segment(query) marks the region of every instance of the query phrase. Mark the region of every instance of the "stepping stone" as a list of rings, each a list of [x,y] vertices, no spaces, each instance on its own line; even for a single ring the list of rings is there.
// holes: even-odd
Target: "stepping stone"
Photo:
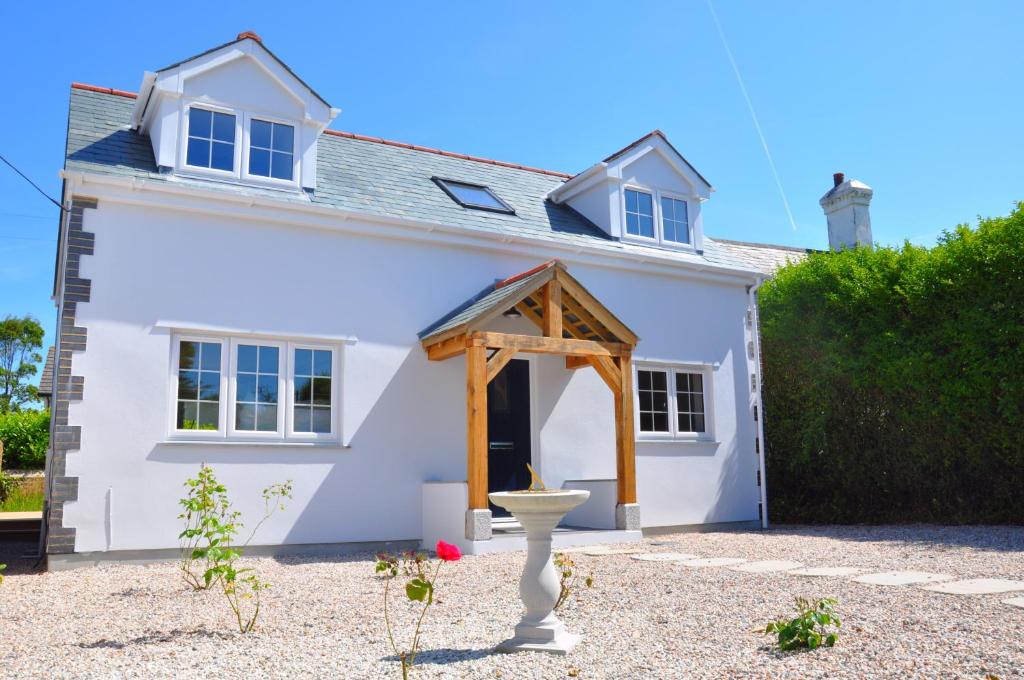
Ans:
[[[1002,593],[1018,591],[1024,591],[1024,581],[1019,581],[1003,579],[970,579],[968,580],[956,581],[934,585],[923,586],[923,590],[954,594],[973,595]]]
[[[626,555],[636,554],[642,552],[642,550],[637,548],[606,546],[597,546],[583,551],[584,555],[591,556]]]
[[[662,562],[666,561],[675,562],[694,559],[698,557],[698,555],[681,553],[666,552],[662,553],[647,553],[631,555],[631,559],[642,561]]]
[[[950,580],[955,577],[944,575],[925,572],[909,571],[896,571],[894,572],[888,572],[867,574],[854,578],[855,581],[862,583],[878,585],[905,585],[919,583],[930,583]]]
[[[791,574],[803,576],[820,577],[838,577],[853,576],[862,573],[867,570],[861,568],[847,567],[811,567],[813,568],[796,569],[789,572]]]
[[[718,558],[701,558],[688,560],[679,562],[679,564],[690,567],[698,568],[705,567],[710,567],[731,566],[747,562],[747,560],[742,558],[733,558],[722,557]]]
[[[729,567],[735,571],[754,573],[770,573],[784,571],[788,571],[803,566],[800,562],[781,560],[766,560],[762,561],[747,562],[737,566]]]
[[[1015,597],[1003,601],[1003,603],[1016,607],[1024,609],[1024,597]]]

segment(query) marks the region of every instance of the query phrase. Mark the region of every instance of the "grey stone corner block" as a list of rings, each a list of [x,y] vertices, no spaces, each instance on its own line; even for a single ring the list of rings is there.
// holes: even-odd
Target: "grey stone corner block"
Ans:
[[[490,509],[467,509],[465,517],[465,535],[468,540],[490,540],[492,537],[492,515]]]
[[[617,504],[615,514],[616,528],[620,530],[641,530],[640,515],[640,506],[636,503],[629,503],[627,504]]]

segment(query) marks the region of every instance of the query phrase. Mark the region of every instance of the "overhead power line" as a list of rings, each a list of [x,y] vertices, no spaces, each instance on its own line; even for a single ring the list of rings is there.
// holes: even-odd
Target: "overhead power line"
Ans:
[[[1,154],[0,155],[0,159],[41,194],[44,197],[63,211],[64,207],[56,200],[49,195],[26,175]]]
[[[714,23],[732,68],[745,101],[780,194],[786,213],[793,231],[797,229],[779,174],[777,170],[751,100],[718,18],[711,0],[706,0]]]

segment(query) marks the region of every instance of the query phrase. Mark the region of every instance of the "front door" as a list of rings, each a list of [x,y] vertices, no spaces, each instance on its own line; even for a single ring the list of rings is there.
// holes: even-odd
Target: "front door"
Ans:
[[[526,466],[531,460],[530,401],[529,364],[527,360],[512,359],[488,385],[487,403],[488,407],[488,488],[489,492],[519,490],[529,488],[531,478]],[[507,511],[491,503],[490,508],[494,516],[508,516]]]

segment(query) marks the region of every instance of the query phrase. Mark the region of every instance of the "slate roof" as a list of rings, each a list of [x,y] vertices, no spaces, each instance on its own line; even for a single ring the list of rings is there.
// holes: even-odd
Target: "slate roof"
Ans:
[[[775,268],[766,266],[764,249],[786,249],[705,238],[704,254],[676,251],[614,240],[568,205],[552,203],[545,196],[564,182],[568,175],[333,131],[322,134],[318,144],[317,191],[289,193],[214,181],[170,176],[157,169],[149,140],[129,128],[135,95],[126,92],[76,84],[71,89],[65,168],[69,171],[125,176],[194,185],[209,190],[269,196],[281,201],[328,206],[384,218],[403,218],[479,231],[536,238],[688,263],[700,266],[715,265],[729,269],[769,273]],[[487,185],[515,209],[515,215],[467,209],[454,202],[432,181],[434,177]]]
[[[705,236],[705,257],[713,261],[742,262],[748,268],[769,276],[774,274],[778,269],[790,263],[797,263],[804,260],[814,250],[787,246],[754,243],[722,239],[709,239]]]
[[[50,397],[53,393],[53,381],[55,358],[55,347],[51,345],[48,349],[43,370],[40,377],[40,381],[37,392],[39,396]]]
[[[556,262],[550,261],[522,275],[503,281],[498,281],[482,290],[479,294],[418,334],[421,340],[440,335],[449,330],[455,328],[480,316],[497,307],[504,309],[511,307],[517,295],[534,284],[539,278],[549,278],[548,271]]]

